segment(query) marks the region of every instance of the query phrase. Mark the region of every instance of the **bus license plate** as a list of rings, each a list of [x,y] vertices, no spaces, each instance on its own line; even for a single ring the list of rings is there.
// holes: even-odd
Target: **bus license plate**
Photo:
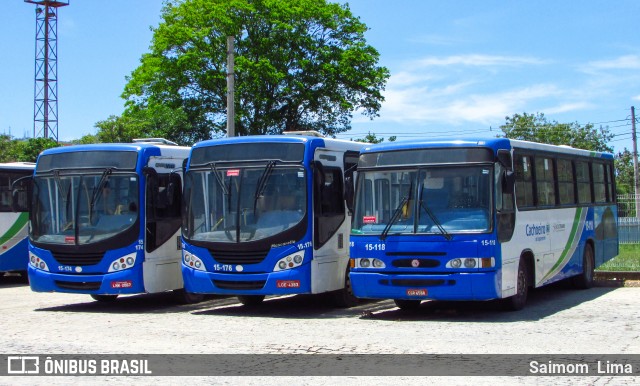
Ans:
[[[276,283],[277,288],[300,288],[300,281],[298,280],[278,280]]]
[[[428,289],[407,289],[406,291],[406,295],[409,296],[427,296],[428,291],[426,290]]]
[[[132,281],[128,280],[124,281],[112,281],[111,284],[111,288],[117,289],[118,288],[131,288],[132,286]]]

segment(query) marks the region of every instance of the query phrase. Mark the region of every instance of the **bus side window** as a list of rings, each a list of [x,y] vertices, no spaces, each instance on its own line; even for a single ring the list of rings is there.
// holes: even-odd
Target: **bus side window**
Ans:
[[[519,208],[534,207],[533,185],[532,162],[532,157],[525,155],[517,155],[515,164],[516,184],[516,201]]]

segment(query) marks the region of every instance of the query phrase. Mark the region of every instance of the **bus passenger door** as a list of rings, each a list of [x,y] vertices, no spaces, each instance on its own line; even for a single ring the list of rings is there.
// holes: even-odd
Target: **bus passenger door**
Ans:
[[[347,219],[344,195],[344,152],[317,149],[313,165],[313,239],[314,257],[312,261],[311,286],[312,293],[317,293],[341,289],[344,285],[344,277],[348,262],[348,247],[347,242],[350,223]]]
[[[181,246],[180,241],[182,182],[181,174],[176,170],[181,164],[181,160],[169,159],[162,157],[152,157],[145,171],[146,178],[145,197],[145,244],[144,248],[145,256],[143,270],[145,288],[146,292],[157,292],[182,288],[183,284],[180,267],[181,255]]]

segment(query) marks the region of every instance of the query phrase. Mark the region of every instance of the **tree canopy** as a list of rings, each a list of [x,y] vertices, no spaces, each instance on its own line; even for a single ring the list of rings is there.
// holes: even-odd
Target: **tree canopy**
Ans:
[[[274,134],[292,130],[315,130],[330,136],[350,129],[352,114],[358,111],[371,118],[377,116],[383,100],[382,92],[389,76],[388,69],[377,65],[379,54],[363,37],[367,26],[352,14],[348,6],[321,0],[171,0],[164,5],[161,24],[154,29],[150,52],[142,56],[140,65],[129,77],[122,96],[128,101],[126,115],[136,111],[153,110],[160,106],[182,117],[172,138],[181,144],[223,135],[226,130],[226,36],[235,36],[235,126],[237,135]]]
[[[566,145],[577,148],[595,151],[610,152],[614,150],[607,144],[613,137],[608,128],[604,127],[595,128],[593,124],[587,124],[583,126],[576,122],[572,123],[559,123],[556,121],[549,121],[542,113],[530,114],[525,113],[521,114],[515,114],[511,117],[505,117],[506,123],[499,128],[503,131],[505,137],[512,139],[517,139],[557,145]]]
[[[0,162],[12,162],[16,161],[27,162],[35,162],[40,152],[47,149],[60,146],[56,141],[50,138],[31,138],[22,140],[14,139],[10,136],[3,133],[0,137]]]

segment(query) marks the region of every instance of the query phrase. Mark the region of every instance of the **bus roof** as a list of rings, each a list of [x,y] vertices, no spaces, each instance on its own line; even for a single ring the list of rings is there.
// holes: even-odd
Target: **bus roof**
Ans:
[[[190,147],[181,146],[163,145],[163,144],[147,142],[142,142],[138,143],[119,143],[97,144],[74,145],[51,148],[43,151],[41,155],[57,154],[75,152],[98,151],[128,151],[141,152],[147,149],[158,149],[162,155],[186,158],[190,150]]]
[[[528,149],[563,154],[598,157],[599,158],[613,158],[613,154],[573,148],[568,146],[562,146],[538,143],[534,142],[504,138],[451,138],[447,139],[432,139],[391,142],[369,145],[362,150],[363,153],[392,151],[417,149],[424,148],[444,148],[448,147],[452,148],[461,147],[485,147],[496,151],[500,149]]]
[[[264,135],[246,136],[227,138],[222,138],[202,141],[195,144],[193,149],[204,147],[243,143],[305,143],[311,146],[322,147],[339,150],[359,150],[368,144],[365,143],[319,137],[314,135],[304,135],[292,134],[290,135]]]
[[[7,163],[0,163],[0,169],[7,170],[32,170],[34,169],[36,164],[31,162],[11,162]]]

